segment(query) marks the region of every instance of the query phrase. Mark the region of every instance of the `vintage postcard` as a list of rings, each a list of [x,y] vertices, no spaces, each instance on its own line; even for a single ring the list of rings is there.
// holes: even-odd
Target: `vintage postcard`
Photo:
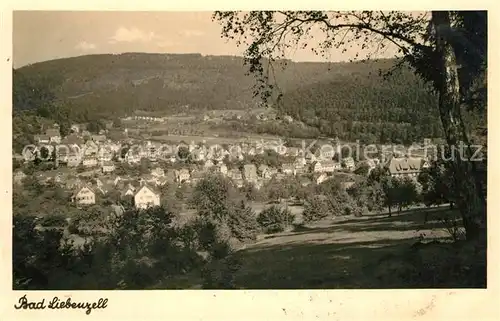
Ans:
[[[494,276],[491,272],[494,235],[486,233],[497,220],[487,215],[487,195],[493,192],[495,182],[488,184],[488,112],[490,69],[488,35],[494,16],[485,5],[481,10],[394,10],[384,7],[297,11],[284,5],[270,9],[218,6],[183,8],[129,6],[76,8],[63,4],[59,7],[38,8],[25,6],[2,12],[2,34],[8,34],[10,52],[3,49],[4,148],[12,157],[3,157],[3,259],[6,319],[100,318],[240,319],[390,319],[437,318],[447,320],[495,320]]]

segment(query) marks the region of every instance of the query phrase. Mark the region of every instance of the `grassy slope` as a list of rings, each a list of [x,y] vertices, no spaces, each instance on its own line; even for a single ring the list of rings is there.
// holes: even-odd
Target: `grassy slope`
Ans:
[[[472,287],[485,286],[485,252],[476,253],[473,249],[459,245],[430,243],[421,247],[411,247],[419,240],[421,235],[428,241],[450,237],[438,218],[444,214],[458,215],[445,209],[447,208],[411,210],[390,218],[385,214],[376,216],[323,221],[299,231],[289,232],[265,236],[262,240],[241,249],[235,255],[241,262],[241,268],[234,274],[236,288],[247,289],[273,289],[398,288],[447,287]],[[201,288],[201,280],[198,275],[192,275],[181,280],[163,282],[156,288]],[[465,272],[459,269],[472,264],[479,264]],[[460,271],[464,278],[454,277]],[[427,212],[429,222],[423,223]]]

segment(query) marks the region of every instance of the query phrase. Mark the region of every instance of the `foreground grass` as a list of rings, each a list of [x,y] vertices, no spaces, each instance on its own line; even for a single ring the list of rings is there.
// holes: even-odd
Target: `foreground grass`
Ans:
[[[421,210],[408,211],[390,218],[385,215],[377,215],[368,217],[328,220],[290,232],[261,236],[256,243],[246,245],[235,253],[232,258],[238,262],[239,269],[226,276],[233,267],[223,267],[217,272],[223,279],[231,279],[231,284],[220,284],[217,288],[262,289],[296,289],[423,288],[465,288],[486,286],[486,249],[464,242],[451,242],[449,235],[439,217],[446,215],[459,215],[455,212],[445,209]],[[201,278],[193,272],[193,275],[182,280],[159,284],[157,288],[201,288]]]
[[[478,287],[485,286],[485,252],[477,252],[475,248],[460,242],[451,245],[448,232],[438,218],[443,215],[458,215],[445,209],[415,210],[391,217],[379,216],[368,218],[357,218],[334,222],[324,222],[300,231],[273,235],[236,253],[242,267],[235,276],[235,287],[256,289],[331,288],[458,287]],[[423,223],[427,214],[427,223]]]

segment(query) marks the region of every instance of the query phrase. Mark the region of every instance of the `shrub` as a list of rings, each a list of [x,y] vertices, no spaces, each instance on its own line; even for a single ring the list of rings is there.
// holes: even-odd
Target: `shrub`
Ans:
[[[314,196],[307,201],[303,213],[303,220],[307,223],[316,221],[326,217],[329,215],[330,211],[328,202],[323,198],[318,196]]]
[[[362,216],[363,212],[363,207],[359,206],[357,203],[353,202],[345,204],[343,214],[348,216],[349,215],[353,215],[357,217],[358,217]]]
[[[241,265],[240,261],[233,256],[229,256],[222,259],[212,261],[202,270],[203,284],[203,289],[235,289],[235,274],[239,269]]]
[[[70,233],[75,234],[82,236],[102,236],[105,229],[106,221],[107,214],[101,210],[97,208],[89,208],[88,210],[82,211],[77,212],[71,219],[68,229]]]
[[[199,217],[212,222],[217,226],[227,226],[230,236],[240,241],[244,241],[250,239],[255,239],[258,228],[254,213],[250,207],[246,206],[237,190],[232,186],[228,180],[218,175],[210,175],[199,182],[195,188],[191,202],[197,210]]]
[[[258,224],[262,227],[265,233],[275,233],[284,231],[286,227],[292,224],[295,218],[293,214],[287,209],[283,209],[277,206],[272,206],[265,209],[258,215],[257,220]]]
[[[231,232],[231,235],[239,241],[243,242],[249,240],[255,240],[257,233],[259,229],[259,225],[256,219],[255,213],[250,207],[245,205],[243,201],[238,205],[232,205],[229,211],[229,214],[227,222]]]
[[[43,217],[40,221],[39,224],[45,227],[62,227],[66,226],[67,223],[66,218],[63,214],[54,214]]]

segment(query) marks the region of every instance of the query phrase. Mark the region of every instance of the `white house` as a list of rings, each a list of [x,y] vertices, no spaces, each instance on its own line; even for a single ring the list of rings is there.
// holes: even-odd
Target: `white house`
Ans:
[[[111,161],[113,158],[113,153],[109,147],[101,147],[98,152],[99,161],[104,162]]]
[[[386,163],[385,167],[388,172],[391,176],[398,177],[411,177],[416,178],[422,170],[423,160],[420,158],[415,158],[407,157],[399,158],[393,157]]]
[[[97,178],[95,180],[97,188],[98,186],[99,188],[104,186],[104,184],[101,179]]]
[[[269,170],[269,166],[265,164],[261,164],[258,168],[258,170],[260,174],[261,177],[264,177],[266,172]]]
[[[272,179],[272,177],[278,174],[278,170],[275,168],[269,167],[264,171],[262,173],[262,177],[265,179]]]
[[[36,135],[35,134],[34,139],[37,144],[46,144],[50,143],[50,137],[46,135]]]
[[[151,171],[151,175],[155,177],[161,177],[165,176],[165,173],[163,169],[158,167],[152,170]]]
[[[82,186],[84,187],[79,188],[74,194],[72,198],[73,202],[74,202],[79,205],[90,205],[95,204],[96,200],[95,199],[95,193],[91,188],[87,186]]]
[[[323,172],[332,173],[335,171],[340,169],[341,167],[340,163],[333,161],[322,161],[321,163]]]
[[[134,199],[135,207],[139,209],[145,209],[152,206],[159,206],[160,204],[160,194],[157,192],[152,188],[146,185],[142,185],[139,189],[135,195],[134,194]]]
[[[304,157],[300,157],[296,159],[294,163],[296,168],[301,167],[305,167],[305,166],[307,163],[306,159]]]
[[[97,154],[99,150],[99,149],[98,145],[94,142],[90,140],[89,140],[85,143],[84,148],[84,155],[90,155]]]
[[[138,153],[134,152],[132,152],[129,150],[125,156],[125,161],[130,164],[135,164],[140,163],[141,159],[141,157]]]
[[[101,134],[99,135],[92,135],[91,137],[92,141],[93,141],[98,144],[104,143],[106,140],[106,136]]]
[[[217,171],[218,172],[225,176],[226,175],[227,175],[228,170],[227,166],[223,163],[222,162],[216,165]]]
[[[35,146],[27,148],[28,147],[23,150],[22,155],[25,161],[31,161],[35,160],[38,152],[38,148]]]
[[[123,179],[119,176],[117,176],[113,181],[113,185],[115,186]]]
[[[229,170],[227,174],[229,178],[233,179],[234,180],[243,180],[243,176],[241,171],[240,170],[235,168],[236,169],[233,169]]]
[[[82,162],[84,167],[94,167],[98,165],[98,161],[97,158],[93,157],[84,157]]]
[[[315,162],[316,160],[316,156],[312,153],[311,152],[307,152],[305,156],[304,155],[304,160],[305,158],[306,162],[311,164]]]
[[[132,196],[133,198],[136,189],[133,185],[129,183],[123,188],[122,192],[122,196]]]
[[[27,175],[23,172],[19,170],[15,172],[14,175],[13,179],[15,184],[21,184],[23,180]]]
[[[282,164],[282,173],[286,174],[287,175],[294,175],[295,173],[295,168],[294,164],[288,163],[284,163],[286,164]]]
[[[244,180],[242,179],[236,179],[235,178],[234,183],[237,188],[240,188],[244,186]]]
[[[243,170],[245,180],[250,181],[256,181],[258,177],[257,174],[257,169],[255,165],[253,164],[245,164]]]
[[[204,161],[206,158],[206,152],[204,148],[195,148],[191,153],[192,156],[195,161]]]
[[[332,159],[335,155],[335,148],[331,145],[327,144],[322,146],[321,147],[319,150],[321,160],[332,160]]]
[[[313,171],[316,172],[321,172],[332,173],[336,170],[340,169],[341,165],[337,162],[331,161],[320,161],[322,162],[317,162],[314,164]]]
[[[80,125],[78,124],[72,124],[70,130],[71,131],[74,133],[79,133],[80,131]]]
[[[57,144],[61,142],[61,137],[59,129],[54,128],[52,129],[47,129],[46,132],[46,136],[48,136],[51,143],[57,143]]]
[[[70,167],[77,167],[82,162],[82,158],[80,154],[73,152],[72,152],[68,155],[67,160],[67,166]]]
[[[428,162],[425,158],[424,160],[423,158],[421,166],[422,169],[429,168],[430,166],[429,160]]]
[[[114,171],[115,170],[115,166],[113,162],[107,161],[106,161],[102,163],[102,172],[105,173],[109,173]]]
[[[342,164],[343,162],[344,167],[349,170],[354,170],[355,168],[355,163],[353,158],[352,157],[348,157],[344,159],[343,158]]]
[[[176,180],[180,183],[186,182],[189,181],[190,177],[190,174],[188,169],[181,169],[175,172]]]
[[[204,164],[204,168],[206,168],[206,169],[210,168],[214,166],[214,162],[211,159],[207,159]]]
[[[299,156],[299,149],[296,147],[291,147],[287,149],[287,155],[291,157],[295,157]]]
[[[316,184],[318,184],[318,185],[324,182],[324,181],[328,180],[328,177],[326,173],[323,173],[319,175],[316,179]]]

